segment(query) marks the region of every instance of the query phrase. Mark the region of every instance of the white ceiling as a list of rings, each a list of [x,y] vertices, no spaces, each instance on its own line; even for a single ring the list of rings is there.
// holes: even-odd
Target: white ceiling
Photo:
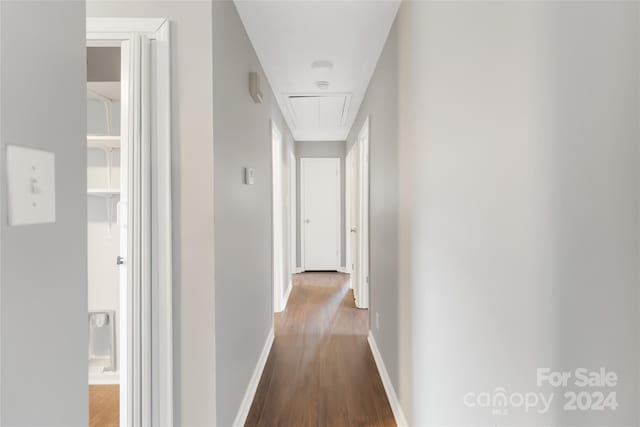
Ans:
[[[235,0],[236,6],[263,68],[295,140],[313,140],[320,141],[345,140],[354,121],[399,6],[399,0],[383,1],[271,1],[267,0],[255,1]],[[332,70],[312,70],[312,63],[319,60],[332,62]],[[330,85],[326,90],[319,90],[314,83],[319,80],[329,81]]]

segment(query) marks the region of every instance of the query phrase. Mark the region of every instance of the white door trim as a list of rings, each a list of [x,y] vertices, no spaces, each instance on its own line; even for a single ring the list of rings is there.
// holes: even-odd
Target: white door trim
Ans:
[[[358,233],[359,251],[359,266],[358,282],[359,289],[357,293],[356,304],[358,308],[369,308],[369,235],[370,231],[369,226],[369,153],[370,119],[367,117],[358,135],[359,152],[359,228]]]
[[[340,271],[341,251],[341,219],[341,188],[340,183],[341,179],[340,172],[340,158],[336,157],[300,157],[300,194],[301,198],[300,207],[300,223],[301,245],[301,267],[302,271],[306,271],[308,266],[306,264],[305,244],[306,240],[305,235],[305,221],[306,216],[305,207],[305,165],[309,160],[324,159],[334,159],[338,161],[338,185],[337,198],[338,220],[338,224],[336,229],[338,246],[337,251],[337,259],[334,268],[336,271]]]
[[[127,357],[121,360],[121,388],[126,387],[127,393],[121,394],[120,411],[120,425],[137,425],[145,427],[153,425],[172,426],[173,422],[172,257],[170,90],[170,51],[169,22],[165,19],[123,18],[87,18],[87,41],[93,44],[126,42],[130,48],[133,70],[129,83],[129,94],[137,98],[128,114],[132,124],[130,134],[122,137],[134,143],[128,144],[129,164],[134,166],[140,175],[129,180],[128,190],[134,209],[128,209],[127,223],[130,228],[129,251],[126,268],[132,281],[126,292],[129,296],[120,312],[131,316],[121,328],[121,337],[125,331]],[[151,67],[155,69],[155,78],[151,80]],[[153,41],[154,49],[151,53],[149,41]],[[152,292],[157,298],[151,299]],[[151,340],[152,335],[158,339]]]
[[[300,181],[299,179],[300,189],[300,216],[299,220],[300,226],[300,268],[301,272],[306,271],[305,260],[305,234],[304,230],[305,226],[304,191],[304,185],[305,181],[304,172],[305,171],[304,164],[305,158],[299,158],[300,165],[300,169],[299,173]]]
[[[288,153],[289,171],[289,194],[290,210],[289,214],[290,218],[289,226],[290,232],[290,250],[289,257],[290,269],[289,274],[290,276],[297,271],[297,193],[297,183],[296,181],[297,169],[295,153],[290,149]],[[291,277],[287,278],[292,281]]]
[[[284,205],[282,156],[283,148],[283,134],[272,120],[271,124],[272,172],[272,272],[273,308],[274,312],[278,312],[282,311],[284,307],[283,300],[283,292],[285,288],[284,277],[284,225],[284,218],[283,205]]]
[[[351,164],[353,152],[349,150],[345,157],[345,185],[344,189],[345,193],[345,222],[344,226],[345,244],[345,261],[344,272],[350,274],[352,273],[352,264],[351,241],[351,230],[352,226],[351,221],[351,200],[353,196],[351,193]],[[353,277],[350,277],[350,287],[353,288]]]
[[[359,223],[360,217],[356,214],[358,210],[360,201],[358,193],[360,185],[359,180],[360,173],[358,164],[360,139],[357,135],[347,154],[345,161],[345,169],[348,169],[345,179],[346,191],[345,197],[348,202],[346,204],[346,221],[347,225],[345,229],[347,236],[346,251],[347,249],[347,268],[350,275],[350,288],[353,289],[354,298],[357,306],[359,297],[358,293],[360,290],[358,277],[359,271],[359,263],[357,250],[359,250]],[[355,246],[356,252],[354,249],[352,238],[356,239]],[[353,190],[357,188],[358,192]]]

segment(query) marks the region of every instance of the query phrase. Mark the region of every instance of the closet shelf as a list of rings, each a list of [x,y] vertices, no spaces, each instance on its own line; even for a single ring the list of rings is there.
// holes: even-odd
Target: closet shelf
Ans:
[[[121,144],[120,143],[120,136],[100,135],[87,135],[87,144],[89,148],[114,149],[119,149]]]
[[[120,189],[97,188],[96,188],[91,188],[87,190],[87,194],[89,195],[98,196],[103,196],[107,197],[112,196],[116,196],[120,195]]]

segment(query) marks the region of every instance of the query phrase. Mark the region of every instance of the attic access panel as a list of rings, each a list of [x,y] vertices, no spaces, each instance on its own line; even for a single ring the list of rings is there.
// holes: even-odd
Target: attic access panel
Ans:
[[[288,103],[296,128],[319,129],[338,128],[344,125],[345,120],[351,96],[350,94],[330,94],[322,95],[313,94],[309,95],[287,95]]]

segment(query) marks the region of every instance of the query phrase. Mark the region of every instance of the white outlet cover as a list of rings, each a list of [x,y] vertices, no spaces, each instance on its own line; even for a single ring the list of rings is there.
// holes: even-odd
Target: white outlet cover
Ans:
[[[9,226],[51,223],[55,223],[56,219],[55,192],[55,154],[50,152],[12,145],[7,145],[6,163],[8,194],[7,202]]]

